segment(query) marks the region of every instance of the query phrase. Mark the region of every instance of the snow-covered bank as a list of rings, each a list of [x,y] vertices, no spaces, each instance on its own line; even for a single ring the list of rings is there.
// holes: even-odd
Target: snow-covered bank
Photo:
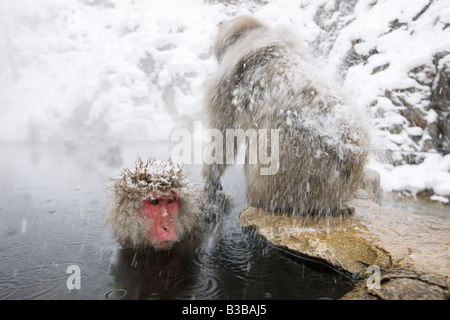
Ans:
[[[379,172],[382,178],[381,183],[383,190],[388,192],[395,191],[407,191],[413,194],[426,190],[433,190],[436,195],[446,196],[450,196],[450,154],[443,156],[439,154],[429,154],[422,163],[414,165],[407,164],[396,166],[374,162],[369,165],[374,169]],[[435,197],[430,200],[435,200],[447,203],[448,199],[441,197]]]
[[[42,142],[61,144],[69,142],[82,145],[119,143],[123,140],[169,139],[173,128],[190,127],[193,121],[202,119],[201,106],[203,82],[217,67],[210,48],[220,21],[241,13],[251,13],[270,25],[289,24],[302,41],[311,48],[323,70],[341,82],[355,104],[366,110],[371,117],[374,155],[369,165],[381,173],[384,190],[407,190],[414,193],[426,189],[433,189],[438,196],[450,196],[449,158],[438,154],[446,145],[446,138],[436,127],[436,123],[444,121],[450,105],[441,114],[431,107],[431,97],[436,86],[439,70],[450,65],[450,55],[444,55],[437,62],[436,55],[450,50],[450,6],[446,0],[377,0],[327,0],[230,1],[177,0],[159,1],[135,0],[19,0],[0,1],[0,140]],[[442,140],[437,146],[435,136]]]

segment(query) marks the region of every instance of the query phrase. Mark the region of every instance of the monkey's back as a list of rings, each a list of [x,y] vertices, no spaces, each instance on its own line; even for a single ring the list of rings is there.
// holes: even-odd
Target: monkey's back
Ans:
[[[361,179],[368,151],[368,137],[362,117],[356,109],[348,103],[338,87],[330,80],[323,76],[305,53],[292,51],[284,47],[279,48],[269,46],[256,55],[257,62],[252,64],[249,57],[243,60],[247,67],[239,69],[239,81],[233,91],[232,108],[237,107],[236,114],[237,123],[253,129],[279,129],[279,171],[273,175],[261,175],[261,164],[246,166],[247,197],[248,203],[270,210],[277,210],[304,213],[330,213],[342,207],[342,202],[353,193]],[[268,143],[268,153],[272,149]]]
[[[226,52],[217,73],[210,85],[209,92],[215,93],[209,96],[209,115],[212,125],[221,130],[228,129],[279,129],[279,171],[272,175],[261,175],[261,164],[246,165],[246,194],[249,204],[269,210],[277,210],[301,213],[332,213],[341,207],[344,200],[351,195],[361,180],[369,146],[364,119],[355,108],[348,103],[338,87],[330,80],[323,76],[310,57],[307,51],[293,41],[293,36],[284,30],[278,34],[277,28],[251,31]],[[267,151],[270,152],[270,137]]]

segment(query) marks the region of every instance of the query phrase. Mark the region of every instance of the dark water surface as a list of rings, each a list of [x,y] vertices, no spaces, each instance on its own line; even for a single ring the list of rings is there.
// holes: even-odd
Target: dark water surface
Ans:
[[[211,225],[205,234],[194,241],[180,243],[169,251],[135,251],[120,248],[112,237],[110,230],[104,223],[107,201],[105,189],[109,178],[117,176],[123,166],[130,167],[138,156],[167,159],[170,154],[168,145],[152,143],[122,150],[122,166],[110,167],[98,158],[103,152],[97,148],[78,150],[73,149],[1,145],[0,181],[0,299],[318,299],[327,298],[336,299],[352,289],[352,283],[348,278],[321,265],[305,261],[283,253],[267,244],[252,233],[237,226],[237,220],[240,209],[245,205],[244,182],[241,167],[232,168],[224,177],[224,190],[234,198],[234,206],[232,212]],[[69,289],[66,282],[72,273],[67,273],[68,267],[74,265],[80,269],[80,289]],[[201,185],[200,166],[192,165],[185,168],[187,176],[195,183]]]

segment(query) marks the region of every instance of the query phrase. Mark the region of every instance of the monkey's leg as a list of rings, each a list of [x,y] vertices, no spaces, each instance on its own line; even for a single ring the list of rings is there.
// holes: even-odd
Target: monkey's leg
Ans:
[[[355,211],[355,207],[342,206],[344,207],[341,208],[336,210],[335,216],[336,215],[340,215],[344,217],[348,216],[353,215]]]
[[[224,172],[226,168],[226,164],[213,164],[209,165],[204,163],[202,173],[205,181],[204,186],[204,190],[207,197],[207,201],[226,211],[231,207],[231,200],[229,196],[222,192],[222,187],[220,179]]]
[[[222,187],[220,179],[226,169],[226,165],[222,164],[204,164],[202,173],[204,180],[204,189],[208,197],[211,198],[215,196],[217,190],[222,190]]]

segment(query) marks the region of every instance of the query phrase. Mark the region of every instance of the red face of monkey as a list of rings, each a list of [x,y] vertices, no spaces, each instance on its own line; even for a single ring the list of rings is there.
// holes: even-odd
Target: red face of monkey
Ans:
[[[152,193],[143,201],[142,214],[146,216],[150,221],[150,225],[148,233],[149,240],[155,248],[162,249],[168,248],[177,240],[175,223],[174,222],[177,217],[179,205],[179,200],[176,194],[172,193],[171,195],[165,196],[156,193]]]

